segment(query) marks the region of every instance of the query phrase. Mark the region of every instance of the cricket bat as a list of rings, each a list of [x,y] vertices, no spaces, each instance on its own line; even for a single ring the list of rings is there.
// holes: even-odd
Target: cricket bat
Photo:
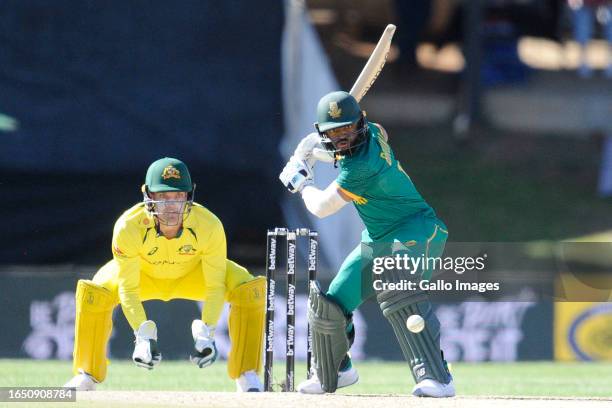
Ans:
[[[351,89],[349,93],[359,102],[360,102],[376,80],[383,68],[386,62],[390,49],[392,38],[396,29],[395,25],[389,23],[385,29],[375,48]]]
[[[390,50],[391,42],[397,26],[389,23],[385,29],[375,48],[351,89],[349,93],[359,102],[365,96],[376,80],[385,65]],[[322,148],[313,148],[313,158],[320,161],[329,162],[333,162],[333,158],[328,151]]]

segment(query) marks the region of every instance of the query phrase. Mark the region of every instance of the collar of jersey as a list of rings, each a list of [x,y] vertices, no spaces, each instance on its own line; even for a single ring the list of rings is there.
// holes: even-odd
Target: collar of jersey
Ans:
[[[156,233],[156,237],[164,237],[163,232],[162,234],[158,224],[156,224],[155,227]],[[176,239],[181,237],[184,229],[184,226],[182,226],[179,230],[176,236],[170,239]]]

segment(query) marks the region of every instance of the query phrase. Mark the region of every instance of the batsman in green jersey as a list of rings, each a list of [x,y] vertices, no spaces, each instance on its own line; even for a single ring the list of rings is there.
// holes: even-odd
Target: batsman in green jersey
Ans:
[[[438,257],[442,255],[448,233],[445,225],[418,192],[411,180],[395,157],[388,143],[388,135],[381,125],[367,121],[355,98],[345,92],[333,92],[324,96],[318,103],[316,133],[311,133],[301,141],[279,177],[285,186],[293,193],[300,192],[307,209],[317,216],[323,218],[336,212],[349,202],[353,203],[366,228],[362,233],[361,242],[345,259],[327,292],[323,292],[317,282],[310,287],[308,317],[313,334],[313,376],[298,386],[299,392],[315,394],[334,391],[338,388],[352,385],[358,381],[357,371],[352,365],[348,351],[356,334],[351,319],[353,311],[368,298],[375,296],[385,317],[392,326],[403,354],[410,366],[415,383],[413,394],[418,396],[451,397],[455,395],[453,382],[440,348],[440,326],[425,292],[418,290],[375,290],[373,285],[372,262],[373,258],[407,254],[414,257]],[[339,175],[324,191],[313,186],[313,166],[316,160],[332,161],[340,167]],[[406,276],[406,271],[390,270],[382,279],[386,282],[398,282],[406,277],[429,279],[431,271],[423,269]],[[406,325],[407,317],[418,314],[425,320],[425,328],[417,333],[410,332]]]

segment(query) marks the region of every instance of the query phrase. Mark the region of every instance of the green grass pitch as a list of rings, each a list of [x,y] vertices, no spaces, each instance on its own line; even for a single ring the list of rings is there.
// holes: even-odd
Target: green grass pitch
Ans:
[[[537,362],[533,363],[454,363],[451,368],[454,377],[458,395],[507,396],[608,397],[612,397],[612,363],[570,363]],[[109,366],[107,380],[99,386],[98,390],[214,391],[235,391],[235,384],[227,377],[225,362],[221,361],[208,368],[198,369],[187,361],[163,361],[155,370],[147,371],[136,367],[129,361],[114,361]],[[44,361],[9,359],[0,359],[0,387],[23,386],[60,386],[71,377],[71,363],[64,361]],[[370,361],[354,363],[360,374],[360,383],[339,392],[354,394],[410,394],[413,383],[405,363]],[[284,373],[284,360],[275,363],[275,380],[282,381]],[[305,364],[296,364],[296,384],[305,377]]]

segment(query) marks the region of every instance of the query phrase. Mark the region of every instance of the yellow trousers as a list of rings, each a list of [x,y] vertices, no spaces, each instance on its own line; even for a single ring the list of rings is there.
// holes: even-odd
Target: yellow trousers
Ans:
[[[154,279],[142,272],[140,276],[140,301],[153,300],[160,300],[167,301],[173,299],[184,299],[198,301],[206,301],[206,293],[205,278],[201,268],[198,267],[184,276],[178,279]],[[102,267],[95,275],[92,279],[94,283],[107,289],[116,297],[116,304],[119,304],[118,289],[118,267],[115,261],[111,260]],[[230,260],[226,260],[226,301],[228,298],[228,294],[237,287],[242,284],[254,278],[245,268]]]
[[[106,378],[106,348],[112,328],[112,310],[119,304],[118,287],[118,267],[115,261],[110,261],[97,272],[92,281],[80,280],[77,286],[76,301],[75,337],[73,373],[86,372],[99,382]],[[265,277],[254,277],[244,268],[232,261],[227,260],[225,300],[230,303],[230,312],[228,322],[231,347],[228,359],[228,374],[233,380],[249,370],[260,371],[261,367],[265,309]],[[198,301],[206,301],[206,282],[200,267],[177,279],[154,279],[142,272],[140,278],[140,301],[183,299]]]

